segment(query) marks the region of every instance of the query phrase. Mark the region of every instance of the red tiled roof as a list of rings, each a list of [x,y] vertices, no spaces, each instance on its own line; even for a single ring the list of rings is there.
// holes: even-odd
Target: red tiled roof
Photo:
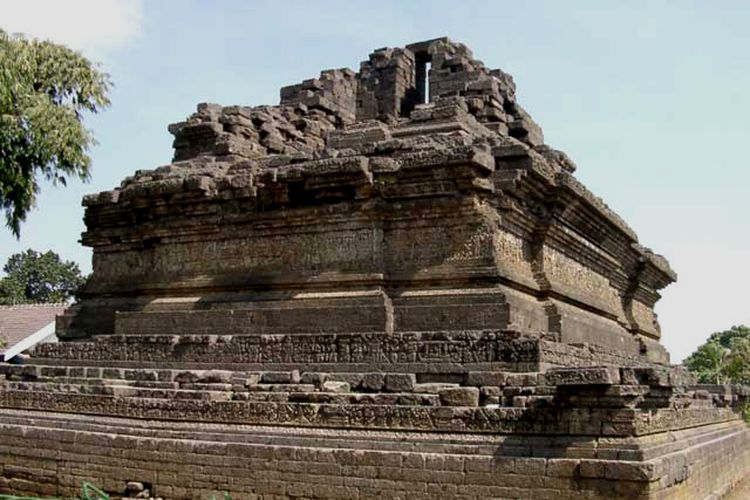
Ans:
[[[0,349],[0,354],[27,337],[54,321],[56,316],[62,314],[67,305],[63,304],[23,304],[25,305],[4,306],[0,306],[0,337],[5,343]]]

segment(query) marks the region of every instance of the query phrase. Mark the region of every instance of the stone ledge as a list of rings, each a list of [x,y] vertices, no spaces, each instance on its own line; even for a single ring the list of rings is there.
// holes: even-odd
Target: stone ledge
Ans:
[[[568,386],[595,385],[612,385],[620,383],[620,373],[619,368],[613,367],[590,367],[584,368],[570,367],[568,368],[554,368],[547,371],[545,377],[547,384],[562,387]]]
[[[742,477],[750,467],[750,448],[736,444],[750,442],[750,432],[742,424],[734,424],[722,438],[712,438],[709,427],[721,432],[724,426],[706,426],[700,437],[697,429],[684,431],[675,442],[679,447],[675,452],[646,461],[618,460],[563,456],[573,443],[557,449],[533,436],[512,439],[525,440],[526,448],[508,446],[494,436],[473,437],[462,435],[388,432],[376,433],[341,430],[258,428],[212,423],[198,429],[191,423],[147,421],[106,417],[94,420],[80,415],[0,410],[0,452],[14,446],[16,462],[5,462],[0,492],[69,496],[76,492],[85,478],[112,493],[121,492],[129,481],[149,482],[157,495],[180,500],[224,490],[240,499],[252,494],[291,496],[303,492],[323,498],[358,498],[372,494],[417,497],[436,495],[451,499],[464,494],[473,499],[494,496],[567,499],[612,497],[628,499],[672,497],[701,499]],[[623,449],[646,444],[627,439],[620,441]],[[587,448],[595,452],[598,447],[595,440]]]
[[[336,428],[385,429],[519,434],[524,435],[535,434],[555,436],[570,435],[574,436],[611,437],[639,436],[694,426],[737,420],[732,408],[714,408],[641,410],[632,408],[577,408],[537,407],[407,406],[388,404],[350,404],[342,400],[335,403],[305,403],[265,401],[214,401],[203,399],[156,399],[133,396],[120,397],[104,395],[6,390],[0,392],[0,407],[34,410],[45,410],[147,419],[158,419],[226,423],[263,424]]]

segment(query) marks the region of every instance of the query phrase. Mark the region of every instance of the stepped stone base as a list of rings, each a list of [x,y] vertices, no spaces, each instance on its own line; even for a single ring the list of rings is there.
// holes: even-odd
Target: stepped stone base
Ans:
[[[556,342],[546,335],[504,330],[400,334],[218,335],[104,335],[84,341],[39,345],[30,364],[0,366],[0,492],[65,496],[76,494],[86,480],[116,497],[125,495],[127,483],[144,483],[152,496],[170,499],[199,499],[227,492],[234,498],[571,498],[703,498],[722,495],[750,471],[750,431],[735,413],[747,395],[743,387],[696,385],[691,375],[677,368],[610,353],[603,347]]]
[[[750,431],[738,421],[707,425],[671,433],[662,433],[640,438],[584,438],[533,436],[479,436],[466,434],[285,428],[260,426],[155,421],[4,409],[0,414],[0,450],[6,458],[12,449],[13,461],[4,460],[0,470],[0,492],[63,496],[75,495],[86,480],[112,492],[124,492],[128,482],[136,481],[149,485],[152,495],[164,498],[206,498],[226,492],[236,499],[265,498],[493,498],[564,499],[598,498],[708,498],[724,494],[750,470]]]

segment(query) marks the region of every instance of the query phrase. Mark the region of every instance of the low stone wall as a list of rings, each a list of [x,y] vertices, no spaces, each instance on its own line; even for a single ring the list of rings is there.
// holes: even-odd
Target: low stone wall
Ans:
[[[40,347],[27,365],[0,365],[0,484],[3,491],[64,496],[73,494],[85,480],[115,495],[124,493],[127,482],[143,483],[156,496],[168,499],[207,498],[225,491],[235,498],[412,498],[441,496],[448,498],[700,498],[724,492],[750,469],[750,433],[736,413],[748,396],[747,388],[719,385],[700,385],[683,369],[610,355],[600,346],[556,343],[551,336],[509,331],[381,335],[348,334],[225,336],[112,335]]]
[[[463,372],[482,369],[525,371],[535,371],[554,366],[598,366],[605,364],[625,366],[643,364],[646,360],[636,357],[628,357],[596,344],[569,344],[541,339],[538,333],[496,330],[385,335],[381,333],[282,335],[119,335],[94,336],[90,341],[49,343],[38,345],[34,353],[34,363],[42,365],[83,365],[106,361],[108,366],[147,368],[194,367],[199,369],[282,370],[354,371],[359,369],[393,371],[434,372]]]
[[[702,498],[728,490],[750,467],[750,431],[739,421],[700,427],[665,436],[625,440],[526,437],[311,429],[280,429],[275,427],[162,422],[2,409],[0,416],[0,492],[64,496],[76,494],[85,480],[113,494],[122,494],[129,480],[148,484],[153,495],[168,499],[189,499],[219,497],[225,492],[235,499],[260,498],[488,498],[578,499],[583,498]],[[634,448],[650,443],[655,456],[640,461],[616,459]]]

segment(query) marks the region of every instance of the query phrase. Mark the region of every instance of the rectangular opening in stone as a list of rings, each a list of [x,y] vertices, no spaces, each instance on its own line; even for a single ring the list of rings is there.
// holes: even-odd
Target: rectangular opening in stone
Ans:
[[[426,53],[417,53],[415,56],[415,80],[416,94],[414,97],[414,104],[425,104],[430,102],[429,97],[429,72],[431,68],[431,57]]]
[[[422,97],[422,103],[426,104],[430,102],[430,97],[429,76],[431,68],[431,61],[428,61],[424,67],[424,94]]]

